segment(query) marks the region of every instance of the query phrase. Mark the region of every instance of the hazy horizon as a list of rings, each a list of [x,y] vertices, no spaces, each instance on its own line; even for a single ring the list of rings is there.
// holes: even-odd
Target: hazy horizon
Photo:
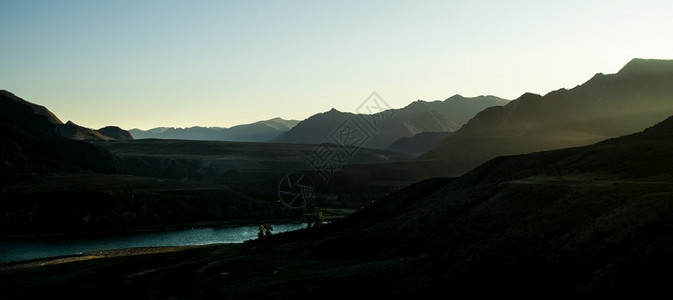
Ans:
[[[478,1],[453,2],[411,1],[332,2],[314,1],[265,2],[181,1],[0,1],[0,38],[4,41],[0,57],[0,89],[5,89],[27,100],[47,107],[65,122],[70,120],[82,126],[96,128],[112,125],[127,129],[149,129],[157,127],[227,127],[275,118],[301,120],[333,108],[351,113],[373,92],[377,92],[391,108],[401,108],[416,100],[442,100],[457,94],[469,97],[492,95],[512,100],[527,92],[542,94],[581,84],[597,73],[615,73],[633,58],[671,59],[673,42],[665,38],[673,24],[671,4],[665,1],[640,1],[635,4],[624,1],[567,1],[555,3],[524,1],[497,3]]]

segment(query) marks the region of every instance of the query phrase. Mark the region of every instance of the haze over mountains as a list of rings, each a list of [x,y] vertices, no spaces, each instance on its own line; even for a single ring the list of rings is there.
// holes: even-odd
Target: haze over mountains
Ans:
[[[480,111],[488,107],[507,104],[508,100],[492,96],[484,96],[469,98],[456,95],[442,101],[416,101],[401,109],[389,109],[375,114],[357,114],[340,112],[335,109],[314,115],[302,121],[286,120],[278,118],[226,128],[216,127],[201,127],[197,126],[188,128],[160,127],[147,130],[133,129],[128,130],[135,139],[153,138],[168,139],[256,142],[294,143],[295,144],[319,144],[325,141],[348,119],[355,120],[360,129],[368,131],[370,139],[361,147],[379,149],[386,149],[399,139],[410,138],[418,134],[423,134],[414,141],[407,140],[398,142],[391,150],[410,155],[419,155],[434,147],[437,142],[425,143],[431,139],[436,140],[458,129]],[[375,123],[375,128],[367,127]]]
[[[480,111],[488,107],[504,105],[509,101],[493,96],[482,96],[471,98],[455,95],[443,101],[434,101],[430,102],[418,100],[403,108],[386,110],[370,115],[341,112],[335,109],[314,115],[302,121],[290,130],[274,140],[274,142],[284,143],[319,144],[326,140],[345,122],[350,119],[354,121],[360,129],[367,131],[370,139],[362,146],[368,148],[385,149],[391,144],[401,138],[407,138],[423,132],[452,132],[458,129]]]
[[[128,130],[135,139],[155,138],[160,139],[206,140],[217,141],[257,142],[267,142],[275,138],[295,126],[300,121],[292,120],[285,120],[281,118],[276,118],[268,120],[260,121],[253,123],[234,126],[229,128],[217,127],[203,127],[197,126],[186,128],[160,127],[147,130],[141,130],[136,128]]]
[[[633,59],[617,73],[606,75],[599,73],[583,84],[569,90],[563,89],[551,92],[543,96],[527,93],[505,105],[490,107],[480,112],[459,130],[444,140],[439,146],[419,158],[440,160],[446,163],[447,175],[460,175],[492,158],[499,156],[586,145],[610,138],[640,131],[670,116],[673,112],[673,61],[659,60]]]

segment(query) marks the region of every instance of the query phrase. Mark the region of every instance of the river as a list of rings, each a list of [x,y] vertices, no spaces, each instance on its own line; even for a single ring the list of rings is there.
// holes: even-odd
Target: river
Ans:
[[[0,264],[36,259],[83,254],[99,251],[143,247],[201,245],[223,243],[241,243],[248,240],[257,238],[258,226],[236,226],[234,227],[206,228],[136,233],[115,234],[83,237],[79,236],[58,237],[20,238],[5,240],[0,240]],[[295,224],[272,224],[273,233],[277,233],[306,228],[306,223],[299,223]]]

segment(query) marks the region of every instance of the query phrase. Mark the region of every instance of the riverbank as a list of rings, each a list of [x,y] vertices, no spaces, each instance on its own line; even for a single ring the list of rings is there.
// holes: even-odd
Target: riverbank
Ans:
[[[0,241],[7,240],[33,238],[48,238],[95,237],[103,235],[129,234],[159,232],[207,228],[222,228],[244,226],[258,226],[261,224],[298,224],[307,222],[306,218],[298,218],[251,219],[236,219],[227,221],[215,222],[200,222],[159,226],[155,227],[135,228],[129,228],[122,230],[92,231],[80,232],[61,232],[43,233],[0,235]],[[324,221],[327,222],[342,218],[356,211],[356,209],[340,208],[326,208],[322,210],[324,213]]]
[[[0,265],[18,262],[27,262],[42,259],[69,257],[84,257],[86,253],[95,253],[90,256],[97,256],[102,251],[150,247],[172,247],[219,244],[235,244],[258,238],[259,225],[240,225],[236,226],[191,228],[175,230],[134,233],[125,233],[90,236],[31,237],[27,238],[0,241]],[[305,223],[269,223],[273,228],[271,232],[275,235],[283,232],[296,230],[308,227]]]
[[[42,233],[4,235],[0,237],[0,241],[16,239],[37,238],[55,238],[94,237],[108,235],[145,233],[162,232],[182,230],[209,228],[221,228],[245,226],[256,226],[267,223],[280,224],[294,224],[305,223],[305,219],[293,218],[288,219],[258,220],[237,220],[222,222],[203,222],[175,225],[171,225],[155,227],[137,228],[130,228],[122,230],[93,231],[79,232],[64,232]]]
[[[0,271],[20,269],[37,267],[82,261],[111,258],[116,257],[127,257],[141,255],[154,254],[175,252],[202,247],[212,246],[212,245],[168,246],[154,247],[142,247],[121,249],[107,250],[81,254],[46,258],[15,262],[0,265]]]

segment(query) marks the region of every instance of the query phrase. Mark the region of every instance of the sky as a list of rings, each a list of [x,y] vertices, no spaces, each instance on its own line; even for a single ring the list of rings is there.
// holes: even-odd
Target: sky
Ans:
[[[28,101],[45,106],[61,119],[94,129],[112,125],[127,129],[136,128],[210,126],[227,127],[278,117],[299,120],[333,108],[353,113],[374,91],[392,108],[401,108],[416,100],[443,100],[455,94],[466,96],[492,95],[512,100],[527,92],[543,94],[562,88],[571,88],[588,80],[596,73],[615,73],[633,58],[673,59],[673,2],[644,0],[634,1],[538,1],[517,0],[503,1],[350,1],[283,1],[69,0],[0,0],[0,87]]]

